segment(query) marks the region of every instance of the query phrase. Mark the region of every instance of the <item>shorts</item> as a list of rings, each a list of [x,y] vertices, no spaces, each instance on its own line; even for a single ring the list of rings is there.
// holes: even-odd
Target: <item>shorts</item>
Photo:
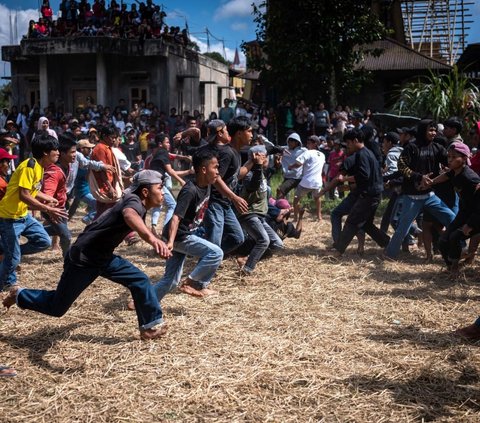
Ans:
[[[300,185],[298,185],[295,192],[295,196],[299,198],[300,198],[308,194],[308,193],[312,193],[312,194],[314,198],[318,198],[321,196],[320,193],[322,189],[321,187],[319,188],[307,188]]]
[[[290,179],[285,178],[282,183],[278,188],[278,190],[282,192],[285,195],[290,191],[298,186],[301,180],[301,179]]]

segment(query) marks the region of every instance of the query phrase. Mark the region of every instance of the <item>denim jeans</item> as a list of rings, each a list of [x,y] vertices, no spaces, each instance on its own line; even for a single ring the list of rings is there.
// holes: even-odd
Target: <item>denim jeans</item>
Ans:
[[[83,291],[99,276],[120,284],[129,289],[134,300],[139,326],[141,330],[149,329],[164,322],[162,312],[154,290],[146,274],[122,257],[114,255],[108,264],[101,268],[81,266],[71,261],[68,254],[65,258],[63,272],[56,290],[20,289],[17,296],[17,304],[20,308],[33,310],[50,316],[59,317],[63,316]]]
[[[244,242],[244,235],[239,222],[231,206],[224,206],[216,202],[213,202],[209,204],[206,214],[205,212],[204,224],[206,232],[206,239],[215,245],[220,246],[225,254],[232,252]]]
[[[164,225],[170,220],[173,215],[176,205],[176,201],[173,195],[170,190],[166,187],[163,188],[164,200],[164,204],[166,208],[166,213],[164,221]],[[162,207],[156,207],[152,209],[152,217],[151,221],[152,225],[157,225]]]
[[[417,216],[423,209],[428,211],[434,217],[444,226],[448,226],[452,222],[455,217],[453,211],[446,206],[435,194],[431,193],[427,196],[421,199],[407,195],[403,196],[402,210],[397,227],[385,251],[386,255],[392,258],[396,258],[400,250],[402,242],[409,231],[412,223]]]
[[[440,238],[439,243],[439,249],[446,264],[451,265],[454,263],[458,263],[461,257],[462,248],[465,246],[465,241],[480,232],[478,229],[472,229],[469,235],[465,235],[462,230],[463,226],[468,220],[470,216],[469,214],[462,210],[461,210],[447,228]]]
[[[51,239],[41,224],[28,213],[26,216],[18,219],[6,219],[0,218],[0,231],[4,257],[0,265],[0,291],[11,286],[16,284],[16,268],[20,262],[22,255],[33,254],[48,249],[51,245]],[[27,243],[20,245],[20,235],[28,239]]]
[[[53,222],[47,215],[42,213],[46,223],[44,227],[47,233],[51,236],[59,236],[60,240],[60,244],[64,258],[70,247],[72,235],[68,227],[68,219],[62,219],[58,222]]]
[[[224,257],[221,248],[202,238],[195,234],[189,234],[184,240],[174,242],[173,255],[166,262],[165,274],[162,278],[155,286],[156,293],[159,301],[161,301],[165,295],[177,286],[181,279],[184,263],[187,255],[200,258],[198,263],[189,275],[190,279],[195,281],[203,288],[207,287]]]
[[[82,222],[87,224],[92,222],[94,220],[96,211],[96,201],[92,194],[89,193],[79,198],[76,195],[73,201],[68,210],[69,219],[73,217],[81,201],[87,204],[87,214],[82,218]]]
[[[253,240],[255,244],[251,250],[244,268],[245,272],[252,273],[255,267],[269,247],[274,250],[283,248],[283,242],[273,229],[266,222],[265,218],[256,214],[249,214],[247,215],[242,215],[239,219],[241,226],[245,231]]]
[[[334,245],[338,242],[342,228],[342,220],[343,216],[348,215],[350,212],[357,199],[356,195],[350,193],[346,198],[344,198],[340,204],[332,210],[330,218],[331,218],[331,226],[332,238]]]

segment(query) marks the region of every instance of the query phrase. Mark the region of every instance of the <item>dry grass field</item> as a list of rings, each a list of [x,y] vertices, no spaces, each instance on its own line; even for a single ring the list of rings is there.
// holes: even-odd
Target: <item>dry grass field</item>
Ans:
[[[259,264],[254,277],[240,279],[235,261],[226,259],[213,283],[221,295],[201,300],[181,294],[168,295],[162,304],[169,327],[169,334],[161,341],[143,342],[139,340],[135,314],[126,310],[128,295],[124,288],[99,278],[79,299],[65,317],[57,319],[12,307],[8,312],[2,311],[0,323],[1,363],[16,366],[18,377],[0,379],[0,422],[390,422],[425,421],[480,422],[480,350],[453,337],[450,332],[460,325],[472,322],[479,312],[478,262],[466,272],[460,282],[451,282],[443,271],[439,257],[433,264],[423,265],[420,255],[413,255],[398,263],[384,263],[377,258],[378,249],[368,242],[365,256],[358,257],[353,245],[341,261],[328,257],[329,223],[313,223],[308,217],[301,240],[287,240],[285,252]],[[53,288],[60,274],[62,262],[58,252],[49,252],[25,258],[19,278],[21,286]],[[118,251],[143,269],[155,281],[162,276],[164,261],[152,256],[147,245],[141,243],[129,248],[122,246]],[[77,219],[72,227],[76,233],[82,228]]]

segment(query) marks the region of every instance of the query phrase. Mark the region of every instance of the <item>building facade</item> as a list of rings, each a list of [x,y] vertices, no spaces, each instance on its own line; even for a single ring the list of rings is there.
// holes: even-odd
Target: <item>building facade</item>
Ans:
[[[64,38],[25,39],[17,46],[2,46],[2,59],[11,63],[12,103],[18,105],[26,104],[30,106],[39,105],[42,109],[53,104],[57,108],[62,107],[66,111],[85,106],[89,101],[106,106],[114,106],[122,97],[131,106],[136,102],[144,101],[154,103],[160,110],[167,111],[173,106],[180,112],[185,110],[192,111],[196,109],[208,115],[212,111],[216,111],[223,98],[229,95],[229,75],[227,66],[181,45],[166,42],[161,39],[145,40],[143,45],[136,40],[123,39],[107,37],[76,37]]]

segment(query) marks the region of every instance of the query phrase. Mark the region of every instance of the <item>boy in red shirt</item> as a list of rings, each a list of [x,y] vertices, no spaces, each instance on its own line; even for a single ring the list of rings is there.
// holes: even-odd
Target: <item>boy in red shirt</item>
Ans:
[[[60,155],[57,163],[51,163],[45,168],[42,188],[42,192],[54,198],[58,201],[58,207],[64,209],[67,199],[67,189],[66,182],[71,169],[71,164],[75,162],[76,158],[76,142],[64,136],[59,143],[59,151]],[[45,229],[48,234],[52,236],[59,236],[63,257],[69,249],[71,242],[71,233],[67,225],[69,218],[64,218],[54,221],[45,213],[41,213],[45,220]]]

